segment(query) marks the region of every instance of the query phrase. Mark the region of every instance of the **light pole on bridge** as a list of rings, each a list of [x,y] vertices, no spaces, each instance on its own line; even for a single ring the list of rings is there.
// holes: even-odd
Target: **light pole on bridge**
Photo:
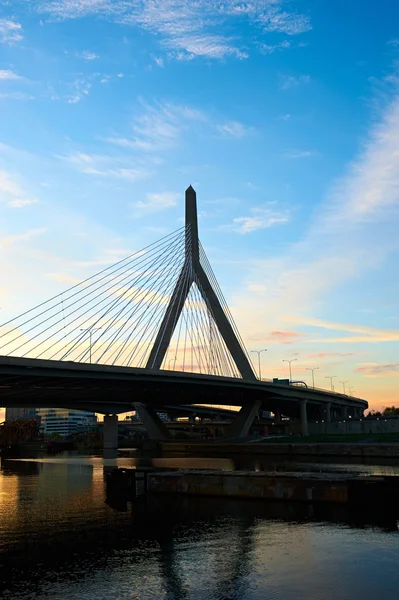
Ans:
[[[261,380],[261,361],[260,357],[262,352],[266,352],[267,350],[268,349],[263,349],[259,351],[255,350],[250,351],[253,353],[257,353],[258,355],[258,364],[259,380]]]
[[[315,367],[313,368],[306,368],[306,370],[308,370],[312,371],[312,378],[313,390],[315,387],[315,382],[314,375],[314,371],[319,369],[319,367]]]
[[[170,364],[173,360],[174,362],[174,366],[173,370],[175,370],[176,363],[177,357],[178,356],[174,356],[174,358],[170,359],[169,362],[169,371],[170,369]]]
[[[347,389],[349,389],[349,395],[352,396],[353,394],[354,386],[351,386]]]
[[[334,390],[333,379],[337,377],[338,376],[326,376],[324,377],[330,379],[331,389],[332,392],[334,392]]]
[[[345,384],[348,383],[348,380],[343,381],[339,382],[342,383],[343,387],[343,393],[346,394]]]
[[[291,363],[295,361],[297,361],[296,357],[295,359],[289,359],[291,360],[283,359],[283,362],[288,362],[289,364],[289,379],[291,383],[292,381],[292,374]]]
[[[96,328],[92,328],[80,329],[80,331],[85,332],[87,332],[89,335],[89,361],[91,364],[92,360],[92,334],[97,331],[103,329],[100,327]]]

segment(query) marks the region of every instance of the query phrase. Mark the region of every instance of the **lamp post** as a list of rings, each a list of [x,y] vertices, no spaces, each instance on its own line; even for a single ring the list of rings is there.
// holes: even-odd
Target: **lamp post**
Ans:
[[[324,377],[330,379],[331,388],[331,392],[332,390],[334,393],[333,379],[337,377],[338,376],[326,376]]]
[[[253,353],[257,353],[258,355],[258,364],[259,380],[261,380],[261,361],[260,357],[262,352],[266,352],[267,350],[268,349],[263,349],[259,351],[255,350],[250,351]]]
[[[319,369],[319,367],[314,367],[316,368],[306,368],[306,370],[308,370],[312,371],[312,377],[313,389],[315,388],[314,371]]]
[[[85,332],[87,332],[89,335],[89,361],[91,364],[92,360],[92,334],[97,331],[103,329],[100,327],[96,328],[92,328],[80,329],[80,331]]]
[[[174,362],[174,371],[175,369],[177,356],[173,356],[175,357],[169,360],[169,371],[170,369],[170,364],[173,360]]]
[[[291,383],[292,381],[292,376],[291,363],[295,361],[297,361],[296,357],[295,359],[287,360],[288,359],[283,359],[283,362],[288,362],[289,364],[289,377]]]
[[[349,395],[352,396],[353,394],[352,390],[354,390],[354,386],[351,386],[347,389],[349,389]]]
[[[348,384],[348,380],[344,381],[339,382],[342,383],[343,387],[343,393],[346,394],[345,385],[347,382]]]

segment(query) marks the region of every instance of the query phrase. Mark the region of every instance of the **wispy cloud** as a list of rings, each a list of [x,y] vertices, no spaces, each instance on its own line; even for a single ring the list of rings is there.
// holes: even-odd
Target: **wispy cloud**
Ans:
[[[309,75],[301,75],[297,76],[287,75],[280,75],[280,89],[285,90],[293,89],[298,87],[302,85],[310,84],[311,79]]]
[[[58,155],[59,159],[70,165],[78,171],[84,174],[105,177],[110,177],[127,180],[132,182],[142,180],[150,176],[150,171],[138,164],[133,164],[132,161],[125,157],[119,157],[104,155],[93,155],[82,152],[75,152],[65,155]]]
[[[364,363],[363,366],[356,367],[356,372],[361,373],[366,377],[375,378],[399,377],[399,363],[388,364],[368,363]]]
[[[30,229],[22,233],[9,235],[3,236],[5,237],[0,238],[0,248],[8,248],[12,246],[18,246],[24,242],[28,242],[34,238],[43,234],[46,233],[46,228],[37,228],[35,229]]]
[[[84,50],[86,51],[76,53],[77,58],[81,58],[88,61],[99,59],[100,57],[99,55],[91,51],[87,50]]]
[[[326,343],[336,342],[343,343],[372,343],[394,341],[399,341],[399,330],[388,330],[349,324],[336,323],[314,318],[304,317],[297,318],[293,317],[290,321],[296,321],[301,324],[321,329],[326,329],[328,330],[359,334],[355,336],[351,335],[343,337],[319,338],[306,340],[311,343],[319,342]]]
[[[15,21],[8,19],[0,19],[0,43],[12,44],[21,41],[23,38],[23,32],[21,24]]]
[[[217,129],[223,136],[233,138],[242,138],[253,133],[255,128],[249,127],[239,122],[235,121],[231,121],[221,125],[217,125]]]
[[[176,206],[178,201],[180,197],[180,194],[172,192],[164,192],[162,193],[150,193],[146,195],[145,200],[137,202],[133,204],[133,216],[143,216],[141,215],[155,212]]]
[[[291,47],[291,42],[287,40],[271,45],[265,44],[261,44],[260,47],[262,52],[266,54],[271,54],[277,51],[287,49]]]
[[[285,0],[254,0],[250,2],[243,2],[239,0],[198,0],[194,3],[189,0],[145,0],[130,2],[123,0],[52,0],[38,5],[40,11],[58,19],[73,19],[96,15],[125,25],[138,27],[148,30],[159,37],[162,45],[167,49],[169,58],[184,60],[200,57],[211,59],[222,59],[228,56],[234,56],[240,59],[248,57],[248,45],[257,46],[257,32],[280,32],[292,35],[303,33],[311,29],[309,18],[287,10],[290,3]],[[243,39],[239,36],[223,35],[223,26],[227,24],[227,29],[232,30],[230,26],[248,20],[259,30]]]
[[[20,185],[14,180],[10,174],[5,171],[0,170],[0,202],[12,208],[21,208],[38,203],[38,199],[33,197],[28,197],[24,192]]]
[[[308,157],[316,156],[318,153],[314,151],[306,150],[292,150],[284,153],[284,157],[287,158],[293,159],[310,158]]]
[[[21,92],[15,92],[9,91],[11,92],[0,92],[0,99],[24,100],[33,100],[36,98],[32,95],[27,93]]]
[[[308,355],[308,358],[314,358],[323,359],[333,357],[342,357],[353,356],[354,354],[355,353],[351,353],[331,352],[319,352],[317,353]]]
[[[0,70],[0,81],[3,80],[18,80],[22,79],[22,77],[16,74],[14,71],[10,70],[6,69],[8,70]]]
[[[187,128],[190,123],[198,121],[206,121],[205,115],[200,111],[184,105],[180,105],[169,103],[155,103],[151,105],[141,101],[141,113],[136,116],[131,126],[132,132],[132,137],[113,137],[107,138],[108,142],[127,148],[134,148],[141,151],[150,152],[157,152],[168,149],[176,145],[180,139],[183,131]]]
[[[250,209],[251,215],[235,218],[233,221],[232,229],[241,234],[248,234],[260,230],[269,228],[275,225],[286,223],[289,221],[290,216],[288,211],[279,211],[269,208],[258,207]]]

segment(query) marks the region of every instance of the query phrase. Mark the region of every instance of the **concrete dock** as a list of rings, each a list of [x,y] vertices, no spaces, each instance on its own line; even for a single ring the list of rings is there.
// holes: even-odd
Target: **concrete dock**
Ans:
[[[141,486],[145,494],[164,494],[184,496],[210,496],[217,497],[281,501],[321,503],[354,504],[361,506],[378,506],[382,508],[397,507],[399,498],[399,476],[355,476],[344,473],[261,472],[245,471],[212,471],[208,470],[192,471],[172,471],[136,473],[134,469],[119,469],[110,474],[108,485],[125,486],[127,491],[134,488],[136,478],[145,479]]]

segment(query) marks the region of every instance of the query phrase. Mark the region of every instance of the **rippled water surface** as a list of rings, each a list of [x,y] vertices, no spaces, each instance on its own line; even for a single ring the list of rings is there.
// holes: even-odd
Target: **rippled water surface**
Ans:
[[[189,498],[183,499],[160,497],[126,503],[106,493],[103,459],[74,458],[37,461],[3,461],[0,472],[0,598],[16,600],[48,600],[163,599],[356,600],[397,600],[399,596],[399,535],[396,521],[385,515],[361,516],[342,507],[326,508],[298,505]],[[227,463],[220,463],[218,468],[228,468]]]

